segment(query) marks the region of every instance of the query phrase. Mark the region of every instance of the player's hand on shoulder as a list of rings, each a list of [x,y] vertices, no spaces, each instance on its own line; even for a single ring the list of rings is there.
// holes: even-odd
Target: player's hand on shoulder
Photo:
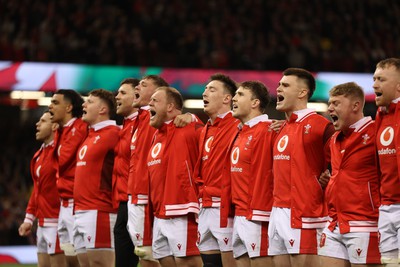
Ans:
[[[184,127],[189,124],[193,121],[193,117],[191,113],[185,113],[187,114],[183,114],[176,116],[173,122],[176,127],[180,128]]]
[[[279,130],[280,130],[282,126],[285,121],[283,120],[272,120],[272,122],[270,126],[269,125],[269,130],[272,131],[279,132]]]

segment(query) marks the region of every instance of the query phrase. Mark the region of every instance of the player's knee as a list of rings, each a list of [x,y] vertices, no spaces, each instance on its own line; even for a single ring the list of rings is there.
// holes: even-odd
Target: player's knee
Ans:
[[[399,266],[397,265],[399,262],[399,251],[397,250],[391,250],[393,251],[382,252],[381,255],[381,263],[388,267],[395,266]]]
[[[136,246],[134,252],[140,259],[144,260],[153,261],[158,261],[154,259],[152,254],[152,250],[151,246]]]
[[[201,257],[204,264],[203,266],[206,267],[222,267],[222,263],[221,254],[201,254]]]
[[[60,248],[63,250],[65,255],[68,256],[76,256],[76,252],[74,247],[73,245],[69,243],[64,243],[66,244],[60,244]]]
[[[381,263],[386,265],[389,264],[396,264],[396,267],[399,262],[399,259],[397,258],[391,258],[381,257]]]

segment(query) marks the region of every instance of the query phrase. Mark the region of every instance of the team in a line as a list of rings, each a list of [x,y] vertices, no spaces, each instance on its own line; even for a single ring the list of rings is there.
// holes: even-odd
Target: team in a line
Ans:
[[[194,114],[182,114],[183,100],[180,93],[159,76],[149,75],[139,80],[131,78],[122,81],[117,95],[102,89],[92,90],[85,101],[73,90],[57,90],[53,96],[49,108],[38,121],[36,139],[44,143],[30,162],[34,186],[24,220],[19,229],[20,235],[30,234],[34,220],[38,220],[37,241],[39,266],[136,266],[139,260],[142,267],[153,266],[277,266],[380,266],[399,266],[400,224],[400,58],[389,58],[379,62],[373,75],[375,99],[378,109],[375,121],[363,114],[365,99],[363,89],[353,82],[336,85],[329,92],[328,112],[330,120],[306,107],[316,87],[314,76],[305,69],[289,68],[285,70],[276,90],[277,100],[276,109],[285,113],[285,121],[271,120],[266,113],[271,98],[267,87],[259,81],[245,81],[238,84],[224,74],[212,75],[203,93],[204,111],[209,118],[205,125]],[[113,119],[115,112],[124,117],[123,125],[118,127]]]

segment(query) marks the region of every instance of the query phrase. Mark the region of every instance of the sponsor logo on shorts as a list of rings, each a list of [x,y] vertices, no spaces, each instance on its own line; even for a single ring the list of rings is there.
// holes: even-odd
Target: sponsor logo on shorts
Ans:
[[[228,245],[229,239],[230,238],[225,237],[223,240],[226,245]]]
[[[293,247],[295,240],[294,239],[290,239],[289,242],[291,246],[292,247]]]
[[[138,233],[135,235],[137,240],[140,240],[141,237],[139,233]]]
[[[177,246],[180,251],[182,246],[180,243],[179,244],[178,242]]]
[[[251,245],[253,252],[255,249],[256,245],[257,244],[253,243]]]
[[[92,240],[91,236],[87,236],[88,241],[91,242],[91,238]]]
[[[48,244],[49,249],[50,248],[52,247],[52,243],[50,241]]]
[[[358,248],[356,251],[358,256],[360,257],[362,252],[362,249]]]

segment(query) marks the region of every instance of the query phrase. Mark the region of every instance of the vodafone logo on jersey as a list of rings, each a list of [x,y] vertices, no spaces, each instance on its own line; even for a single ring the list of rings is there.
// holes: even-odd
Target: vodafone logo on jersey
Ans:
[[[161,143],[157,143],[157,145],[156,143],[151,151],[151,154],[152,158],[156,158],[158,155],[161,149],[161,145],[162,147]]]
[[[388,126],[382,132],[379,138],[380,142],[382,146],[386,147],[387,148],[382,148],[378,150],[378,154],[381,156],[387,155],[388,156],[395,155],[396,153],[396,149],[393,144],[394,134],[394,130],[392,127]]]
[[[231,156],[231,160],[232,164],[237,164],[237,163],[239,159],[240,152],[239,147],[235,147],[232,152]]]
[[[86,164],[86,162],[84,161],[82,161],[85,156],[85,155],[87,151],[87,145],[84,146],[80,149],[78,153],[78,158],[79,156],[80,161],[77,162],[77,166],[85,166]]]
[[[394,138],[394,130],[393,128],[389,126],[390,127],[386,127],[382,132],[380,136],[380,141],[383,146],[389,146],[392,142]]]
[[[235,147],[232,152],[231,155],[231,159],[232,165],[233,165],[237,164],[240,156],[240,151],[239,147]],[[231,168],[231,172],[241,172],[243,171],[242,168],[236,167],[237,166],[232,166]]]
[[[162,144],[160,143],[158,143],[154,145],[151,151],[151,156],[153,159],[154,160],[147,162],[148,166],[152,166],[157,164],[161,164],[161,159],[156,159],[156,158],[159,154],[161,150],[162,146]]]
[[[214,137],[212,136],[210,137],[209,137],[205,143],[205,144],[204,148],[207,153],[211,152],[210,151],[213,140]]]
[[[279,152],[283,152],[286,148],[288,144],[289,139],[288,135],[284,135],[278,142],[277,144],[277,148]]]
[[[40,177],[40,175],[41,165],[39,165],[36,170],[36,176],[39,177]]]
[[[289,139],[288,135],[285,135],[281,137],[277,143],[277,151],[281,153],[285,151],[289,142]],[[274,155],[273,159],[276,160],[290,160],[290,155],[282,154],[276,154],[278,155]]]
[[[131,143],[131,147],[130,145],[131,150],[134,150],[136,147],[137,131],[137,128],[132,136]]]
[[[78,156],[79,154],[79,158],[81,161],[84,157],[87,151],[87,145],[83,146],[80,150]]]

